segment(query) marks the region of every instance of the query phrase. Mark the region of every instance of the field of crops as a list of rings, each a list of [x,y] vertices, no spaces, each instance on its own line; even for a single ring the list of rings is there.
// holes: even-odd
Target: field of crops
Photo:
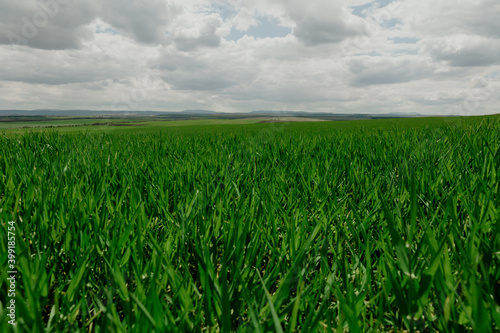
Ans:
[[[433,120],[402,120],[390,126],[366,127],[359,122],[267,124],[172,129],[139,133],[132,130],[101,133],[66,134],[50,130],[19,135],[0,135],[0,266],[0,328],[7,328],[7,237],[8,221],[15,221],[17,270],[16,301],[16,330],[35,332],[66,332],[85,331],[108,332],[292,332],[465,331],[488,332],[500,330],[500,124],[498,117],[437,123]]]

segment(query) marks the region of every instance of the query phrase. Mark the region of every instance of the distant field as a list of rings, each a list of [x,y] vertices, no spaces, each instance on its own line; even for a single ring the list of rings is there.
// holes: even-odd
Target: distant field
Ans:
[[[93,118],[81,119],[69,119],[65,118],[57,119],[48,119],[43,121],[5,122],[0,121],[0,131],[5,131],[5,133],[23,133],[29,131],[42,131],[52,129],[62,132],[69,133],[78,133],[87,131],[94,132],[126,132],[131,130],[135,132],[153,132],[158,130],[171,129],[177,127],[189,127],[195,130],[204,127],[212,129],[217,129],[213,126],[242,125],[246,125],[263,123],[300,122],[310,122],[323,121],[325,120],[302,117],[266,117],[231,119],[212,119],[208,118],[204,119],[188,120],[169,120],[141,118],[129,117],[131,118],[107,119],[97,119]]]
[[[428,127],[446,125],[465,122],[474,122],[486,119],[499,119],[498,115],[491,116],[467,117],[434,117],[391,119],[326,121],[321,119],[302,117],[262,117],[231,119],[218,118],[214,119],[209,118],[190,120],[166,120],[148,117],[130,117],[103,119],[97,118],[45,117],[38,117],[41,119],[20,122],[11,120],[7,121],[0,119],[0,130],[8,134],[21,133],[32,131],[38,131],[55,130],[66,133],[96,132],[121,133],[132,131],[136,133],[143,133],[167,130],[191,132],[204,131],[230,131],[233,126],[237,129],[244,131],[252,131],[261,128],[288,127],[305,126],[297,123],[310,122],[313,127],[319,130],[358,128],[383,128],[399,126],[414,127]],[[181,126],[183,129],[174,129]]]
[[[276,122],[312,122],[327,121],[323,119],[308,118],[304,117],[271,117],[261,120],[263,121],[259,121],[263,123],[269,122],[267,123]]]
[[[99,124],[114,123],[127,122],[131,122],[121,119],[107,119],[81,118],[75,119],[69,118],[60,118],[58,119],[50,117],[52,118],[26,121],[4,121],[6,120],[0,121],[0,129],[15,129],[36,128],[61,127],[80,126],[84,125]]]
[[[460,118],[428,118],[345,121],[262,123],[263,119],[203,119],[184,121],[113,120],[139,126],[88,125],[85,119],[48,120],[45,124],[64,127],[30,129],[5,127],[0,132],[0,289],[7,290],[11,284],[6,274],[12,237],[15,241],[16,297],[16,318],[19,331],[42,332],[204,332],[435,332],[499,332],[500,326],[500,116]],[[0,327],[6,327],[6,293],[0,293]]]
[[[323,121],[317,119],[297,117],[283,117],[279,118],[273,117],[244,118],[240,119],[215,119],[179,120],[168,120],[141,118],[130,117],[130,118],[107,119],[85,118],[80,118],[74,119],[66,117],[62,117],[58,119],[52,117],[44,119],[41,117],[40,119],[27,121],[12,121],[12,119],[4,120],[0,119],[0,130],[6,130],[10,132],[22,132],[28,130],[42,130],[52,128],[68,132],[87,130],[97,130],[102,131],[109,127],[108,130],[112,130],[116,127],[139,126],[146,129],[181,126],[218,125],[227,125],[250,124],[264,122],[281,122],[285,121],[290,122],[307,121]]]

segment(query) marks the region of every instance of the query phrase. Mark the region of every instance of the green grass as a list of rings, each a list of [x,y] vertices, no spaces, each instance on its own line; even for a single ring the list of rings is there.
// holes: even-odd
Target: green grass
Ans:
[[[500,134],[498,117],[446,119],[440,118],[308,123],[174,126],[164,127],[118,128],[110,132],[75,132],[47,131],[0,135],[1,267],[7,267],[7,222],[17,220],[17,318],[19,331],[179,332],[192,331],[224,332],[403,331],[498,331],[500,327]],[[6,293],[0,295],[0,327],[7,328]],[[7,290],[6,275],[1,271],[0,288]]]

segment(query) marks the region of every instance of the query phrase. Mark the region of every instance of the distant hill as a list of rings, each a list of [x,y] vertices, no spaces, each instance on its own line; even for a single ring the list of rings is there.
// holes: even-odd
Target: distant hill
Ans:
[[[158,115],[165,112],[149,111],[122,111],[100,110],[69,110],[47,109],[37,109],[35,110],[0,110],[0,116],[66,116],[103,116],[107,115],[114,116],[151,116]],[[171,112],[178,114],[181,112]]]
[[[219,112],[208,110],[185,110],[180,112],[180,113],[187,114],[194,114],[198,115],[203,114],[216,114],[221,112]]]
[[[368,118],[379,117],[422,117],[423,115],[419,113],[414,112],[408,113],[395,112],[382,114],[363,114],[341,113],[328,113],[318,112],[296,111],[285,111],[263,110],[250,111],[251,114],[266,115],[296,116],[309,116],[307,117],[316,116],[326,116],[351,117],[364,117]]]
[[[0,116],[6,117],[9,116],[59,116],[76,117],[80,116],[89,117],[116,117],[139,116],[173,117],[173,118],[184,117],[221,117],[225,118],[260,117],[287,116],[316,118],[334,120],[362,119],[385,118],[412,117],[423,117],[418,113],[400,113],[372,114],[368,113],[364,114],[332,113],[296,111],[255,110],[257,111],[228,113],[226,112],[219,112],[211,110],[194,110],[172,111],[121,111],[99,110],[69,110],[47,109],[38,109],[36,110],[0,110]]]

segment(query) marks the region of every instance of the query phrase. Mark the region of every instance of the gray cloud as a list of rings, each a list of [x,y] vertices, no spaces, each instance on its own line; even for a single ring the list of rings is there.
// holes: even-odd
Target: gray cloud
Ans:
[[[159,61],[156,67],[162,71],[162,78],[175,89],[182,90],[205,91],[217,91],[246,82],[251,81],[255,75],[256,66],[251,59],[246,61],[242,58],[235,57],[234,51],[223,54],[219,54],[214,50],[208,54],[201,50],[191,54],[187,54],[171,47],[167,47],[162,53]]]
[[[350,71],[353,75],[351,85],[357,87],[385,84],[391,84],[408,82],[421,79],[427,77],[433,73],[432,65],[428,63],[425,59],[422,59],[417,56],[387,57],[356,56],[352,58],[348,63]]]
[[[166,1],[157,0],[129,1],[110,0],[102,2],[95,0],[87,1],[65,0],[26,0],[17,2],[9,1],[0,3],[0,44],[17,44],[42,49],[72,49],[81,47],[83,41],[91,39],[94,33],[88,25],[95,20],[100,19],[110,24],[120,33],[131,38],[140,43],[163,43],[166,39],[166,27],[180,11],[177,7]]]
[[[17,81],[31,84],[60,85],[75,83],[91,82],[103,80],[119,76],[126,75],[125,71],[121,73],[117,68],[110,68],[109,64],[93,66],[84,66],[80,63],[74,62],[70,65],[62,68],[56,63],[52,63],[42,62],[31,59],[30,63],[16,63],[17,70],[0,70],[0,75],[4,81]]]
[[[181,10],[167,1],[159,0],[133,1],[112,0],[102,1],[98,16],[103,20],[109,23],[119,31],[141,43],[160,43],[165,41],[166,35],[166,28],[173,20],[175,16],[179,14]]]
[[[143,58],[139,61],[135,55],[140,51],[136,48],[129,48],[128,53],[116,52],[108,52],[104,47],[116,48],[121,45],[111,44],[105,39],[96,41],[93,50],[49,50],[31,49],[27,47],[20,47],[6,52],[0,46],[0,62],[9,65],[0,67],[0,78],[4,81],[17,81],[31,84],[58,85],[87,82],[91,82],[109,79],[118,80],[134,75],[138,67],[142,67],[147,53],[143,53]]]
[[[95,6],[90,2],[75,2],[64,0],[48,0],[40,1],[28,0],[17,2],[4,2],[1,4],[0,17],[0,44],[15,44],[26,45],[30,47],[44,49],[64,49],[79,48],[83,40],[90,38],[93,34],[86,26],[95,18]]]
[[[431,39],[425,42],[424,49],[431,54],[433,58],[439,61],[446,61],[450,66],[467,67],[489,66],[495,64],[500,64],[500,41],[493,39],[470,35],[459,35],[446,38],[436,39]]]
[[[333,21],[332,22],[318,21],[306,18],[297,22],[297,28],[293,31],[297,37],[307,45],[315,45],[331,43],[337,43],[342,41],[348,37],[351,37],[355,35],[354,31],[349,29],[343,22]]]
[[[357,26],[360,22],[358,18],[354,16],[337,3],[329,1],[315,0],[305,1],[292,1],[287,4],[287,9],[290,16],[296,25],[294,31],[295,36],[306,45],[312,46],[317,45],[333,43],[338,43],[349,37],[354,37],[359,29]]]

